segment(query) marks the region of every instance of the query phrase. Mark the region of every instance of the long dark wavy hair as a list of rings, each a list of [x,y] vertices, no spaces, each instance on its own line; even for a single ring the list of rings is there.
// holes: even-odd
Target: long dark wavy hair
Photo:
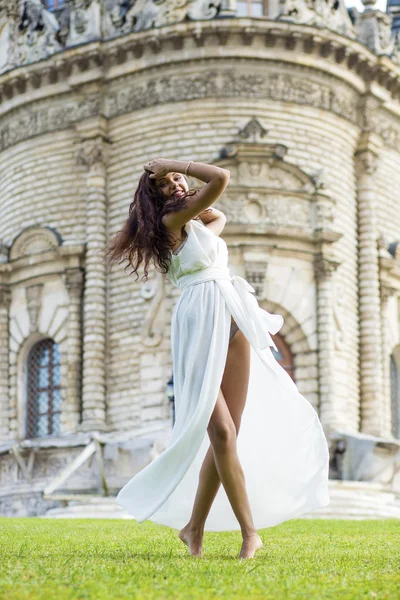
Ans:
[[[123,270],[133,267],[129,274],[137,273],[136,282],[139,278],[138,271],[140,265],[144,260],[144,274],[143,281],[147,280],[149,263],[153,262],[156,269],[165,274],[169,268],[171,260],[171,247],[175,241],[173,233],[165,227],[162,221],[163,216],[167,213],[180,210],[187,207],[186,198],[195,194],[196,190],[188,190],[185,195],[172,199],[166,199],[158,189],[154,178],[150,178],[150,173],[146,170],[140,177],[137,189],[134,194],[134,198],[129,207],[129,214],[122,228],[109,243],[105,250],[104,257],[111,270],[112,264],[116,262],[120,264],[127,259],[128,263]],[[198,216],[194,218],[200,220]]]

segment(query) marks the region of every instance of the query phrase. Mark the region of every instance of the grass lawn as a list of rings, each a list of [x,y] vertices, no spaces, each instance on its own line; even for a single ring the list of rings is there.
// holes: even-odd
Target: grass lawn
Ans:
[[[257,598],[270,599],[381,599],[400,600],[400,520],[352,521],[292,520],[275,527],[259,531],[265,545],[252,560],[240,561],[237,557],[241,543],[240,532],[205,533],[203,560],[191,557],[174,530],[147,522],[139,524],[134,521],[89,519],[85,520],[0,518],[0,600],[132,599],[136,598],[207,599],[212,598],[247,599]]]

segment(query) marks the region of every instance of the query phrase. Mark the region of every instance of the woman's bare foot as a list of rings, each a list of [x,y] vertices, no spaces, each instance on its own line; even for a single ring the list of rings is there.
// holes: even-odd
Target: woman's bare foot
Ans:
[[[203,530],[195,530],[187,525],[179,532],[178,536],[188,547],[191,555],[199,557],[202,557],[202,550]]]
[[[253,558],[256,552],[261,548],[263,544],[261,539],[257,532],[248,536],[244,536],[242,546],[239,557],[242,559]]]

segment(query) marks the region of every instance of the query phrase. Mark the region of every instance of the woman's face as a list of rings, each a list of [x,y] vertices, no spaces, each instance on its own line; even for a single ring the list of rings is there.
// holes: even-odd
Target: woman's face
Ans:
[[[157,178],[156,183],[157,187],[161,193],[164,198],[167,199],[174,197],[178,197],[182,195],[188,191],[189,187],[184,176],[179,173],[175,173],[171,172],[159,178]]]

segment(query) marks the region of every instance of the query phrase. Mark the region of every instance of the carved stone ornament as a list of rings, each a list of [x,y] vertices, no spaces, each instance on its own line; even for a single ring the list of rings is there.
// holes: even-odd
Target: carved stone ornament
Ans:
[[[261,124],[259,120],[253,117],[243,128],[239,130],[238,134],[238,138],[241,139],[252,142],[257,142],[264,138],[268,132]]]
[[[78,148],[77,163],[85,165],[90,170],[96,163],[106,164],[108,159],[108,145],[100,136],[95,138],[82,140]]]
[[[41,304],[43,283],[26,287],[25,289],[27,305],[27,308],[30,320],[30,329],[31,333],[38,330],[38,319],[41,307]]]
[[[280,4],[281,8],[281,13],[278,18],[283,20],[321,27],[326,27],[348,37],[355,37],[354,29],[343,0],[282,0]]]
[[[355,26],[357,37],[360,41],[366,45],[374,52],[379,55],[386,55],[391,56],[395,52],[396,36],[392,34],[392,18],[390,15],[377,10],[370,9],[360,13],[356,12],[356,17]]]
[[[363,150],[356,153],[355,158],[356,158],[355,163],[357,173],[360,175],[362,174],[373,175],[376,170],[378,162],[378,156],[374,151],[370,150]]]
[[[399,290],[389,285],[381,284],[380,288],[381,300],[383,305],[385,305],[390,297],[394,296],[398,294]]]
[[[341,263],[332,255],[321,252],[314,255],[314,270],[315,276],[317,280],[321,280],[330,277],[336,270]]]
[[[0,18],[3,13],[17,21],[16,35],[11,38],[7,37],[7,54],[13,54],[13,64],[19,65],[43,59],[63,49],[97,39],[113,38],[117,36],[172,24],[188,20],[205,20],[220,16],[234,16],[236,12],[235,0],[150,0],[67,0],[53,12],[46,9],[41,0],[22,0],[21,9],[17,8],[18,0],[1,0],[6,6],[0,5]]]
[[[270,144],[262,140],[266,133],[266,129],[254,116],[244,127],[240,128],[236,137],[240,140],[228,143],[220,152],[215,164],[229,169],[231,174],[229,189],[218,202],[218,206],[227,216],[231,223],[263,225],[276,229],[289,227],[303,232],[309,236],[314,231],[323,232],[328,231],[332,232],[335,202],[325,190],[323,173],[321,169],[310,175],[284,159],[288,148],[280,144]]]
[[[61,241],[56,233],[51,228],[34,226],[26,229],[15,239],[10,250],[10,261],[18,259],[23,257],[54,250],[60,245]]]
[[[151,278],[142,283],[140,292],[142,297],[150,301],[147,310],[141,333],[142,342],[145,346],[154,347],[159,345],[163,339],[163,334],[162,330],[155,331],[154,328],[155,321],[160,314],[163,303],[166,295],[164,278],[159,272],[154,271]]]
[[[19,34],[16,41],[16,58],[17,64],[21,64],[40,60],[62,50],[62,46],[57,40],[56,35],[60,28],[57,19],[54,14],[49,11],[45,8],[40,0],[24,0],[23,4],[21,17],[18,28]]]
[[[308,69],[297,68],[295,74],[281,73],[281,63],[276,63],[273,72],[255,67],[253,61],[234,67],[225,66],[226,62],[220,70],[207,66],[194,75],[170,73],[165,69],[155,76],[146,73],[125,77],[122,85],[116,84],[109,89],[104,97],[98,94],[77,95],[69,98],[55,97],[50,101],[37,101],[34,106],[17,108],[0,125],[0,151],[30,137],[67,128],[87,118],[98,115],[104,110],[104,116],[108,119],[161,104],[207,98],[219,99],[240,98],[268,99],[312,106],[318,109],[330,111],[354,123],[359,123],[359,101],[358,94],[346,84],[325,74],[323,82],[318,83],[308,80]],[[384,120],[378,127],[387,129],[386,137],[392,135],[393,127],[387,127]],[[393,141],[400,146],[400,130]],[[275,150],[284,152],[284,146]]]
[[[154,45],[159,44],[158,30],[162,27],[190,21],[201,21],[237,16],[238,12],[236,0],[67,0],[53,11],[47,10],[41,0],[2,0],[7,3],[8,16],[13,15],[12,20],[16,22],[16,28],[11,23],[12,35],[5,35],[7,60],[0,64],[0,69],[6,70],[8,65],[15,66],[40,60],[69,47],[73,47],[90,41],[112,39],[133,32],[139,32],[154,29]],[[279,4],[280,12],[276,19],[332,30],[348,38],[355,38],[355,33],[353,25],[343,0],[281,0]],[[378,11],[365,11],[361,17],[365,14],[366,28],[360,23],[359,31],[363,42],[367,37],[367,44],[381,49],[385,53],[396,57],[397,38],[390,38],[390,17]],[[374,34],[370,34],[370,24],[373,20],[375,24]],[[10,9],[9,5],[17,6],[21,2],[21,10]],[[372,18],[367,12],[377,13]]]
[[[79,268],[69,268],[71,269],[66,269],[62,275],[62,279],[66,287],[69,294],[74,297],[80,298],[82,293],[83,288],[84,276],[83,270]]]

